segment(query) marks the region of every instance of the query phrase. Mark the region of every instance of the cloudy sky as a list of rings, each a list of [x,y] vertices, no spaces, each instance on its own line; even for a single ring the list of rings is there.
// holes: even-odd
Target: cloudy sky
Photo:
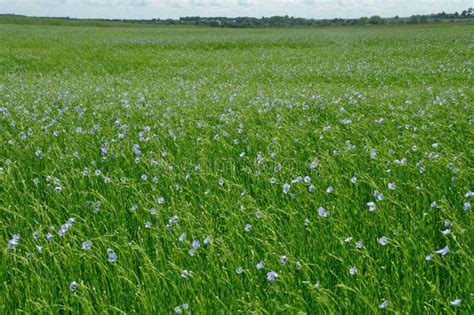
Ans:
[[[397,15],[404,16],[415,14],[461,11],[470,7],[474,6],[474,0],[0,0],[0,13],[11,13],[38,16],[64,16],[82,18],[127,18],[131,19],[152,18],[176,18],[182,16],[252,16],[259,17],[263,16],[284,15],[311,18],[330,18],[339,17],[354,18],[364,16],[378,15],[389,17]]]

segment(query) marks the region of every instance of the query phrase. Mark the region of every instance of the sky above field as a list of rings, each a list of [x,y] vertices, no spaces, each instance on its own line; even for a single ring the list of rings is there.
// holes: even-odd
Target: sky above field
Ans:
[[[0,0],[0,13],[11,13],[35,16],[63,16],[82,18],[122,18],[127,19],[176,18],[182,16],[225,16],[229,17],[244,16],[250,16],[259,17],[264,16],[285,15],[309,18],[333,18],[337,17],[354,18],[365,16],[379,15],[384,17],[401,16],[407,16],[418,14],[461,11],[473,6],[473,0]]]

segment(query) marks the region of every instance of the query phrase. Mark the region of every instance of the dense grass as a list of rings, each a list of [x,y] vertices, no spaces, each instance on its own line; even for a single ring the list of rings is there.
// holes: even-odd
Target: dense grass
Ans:
[[[472,210],[468,209],[473,188],[472,25],[456,25],[344,28],[305,30],[232,30],[185,28],[114,28],[0,25],[0,174],[1,274],[0,313],[116,312],[165,313],[176,311],[206,313],[376,313],[382,311],[405,313],[472,313]],[[75,220],[63,236],[57,234],[70,217]],[[200,240],[201,246],[191,256],[192,240]],[[115,262],[108,262],[108,248],[118,254]],[[279,274],[274,283],[266,278],[270,270]],[[91,250],[82,250],[83,241],[92,241]],[[434,253],[449,245],[448,255]],[[376,211],[369,211],[369,202],[375,202]],[[21,235],[20,241],[10,241],[16,233]],[[255,268],[260,261],[266,262],[262,270]],[[389,304],[384,310],[379,307],[385,299]],[[460,298],[460,306],[450,303]]]

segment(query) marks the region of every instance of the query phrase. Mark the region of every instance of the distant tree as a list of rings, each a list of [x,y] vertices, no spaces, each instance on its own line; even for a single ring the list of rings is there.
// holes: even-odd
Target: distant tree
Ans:
[[[358,24],[363,25],[367,25],[369,22],[369,18],[365,17],[361,17],[360,19],[359,17]]]
[[[409,23],[412,24],[418,24],[419,22],[418,16],[416,15],[412,15],[410,18]]]
[[[377,25],[382,24],[382,18],[380,16],[374,15],[369,18],[369,23],[373,25]]]
[[[209,26],[213,27],[217,27],[221,26],[221,22],[218,20],[213,20],[209,22]]]

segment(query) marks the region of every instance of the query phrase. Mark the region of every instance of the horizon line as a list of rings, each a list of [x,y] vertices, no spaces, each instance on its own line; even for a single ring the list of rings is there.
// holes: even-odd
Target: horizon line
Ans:
[[[132,19],[130,18],[111,18],[89,17],[54,16],[44,15],[30,15],[11,13],[0,13],[0,16],[11,16],[33,18],[51,18],[62,19],[85,20],[91,20],[114,21],[120,20],[121,21],[145,21],[162,20],[160,21],[173,20],[178,21],[182,18],[190,18],[213,19],[223,18],[227,19],[248,18],[260,19],[278,17],[283,17],[296,19],[313,20],[332,20],[336,19],[351,20],[357,20],[357,19],[374,17],[376,16],[385,19],[402,18],[409,18],[412,16],[426,16],[439,14],[443,13],[448,14],[454,14],[456,13],[461,14],[458,11],[450,12],[443,11],[435,13],[413,14],[409,16],[401,16],[397,14],[393,16],[383,16],[379,15],[361,16],[353,18],[342,17],[322,18],[308,18],[296,16],[284,15],[258,16],[211,16],[189,15],[182,16],[175,18],[162,18],[160,17]],[[473,8],[467,8],[460,12],[466,11]]]

